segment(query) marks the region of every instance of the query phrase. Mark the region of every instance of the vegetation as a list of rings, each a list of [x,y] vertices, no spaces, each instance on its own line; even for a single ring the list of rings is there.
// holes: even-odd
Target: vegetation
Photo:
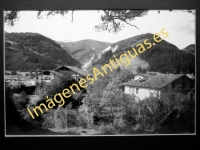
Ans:
[[[57,106],[53,116],[44,117],[41,115],[34,120],[30,116],[26,111],[27,106],[31,107],[31,104],[27,97],[26,93],[20,89],[16,92],[8,86],[6,88],[6,122],[8,126],[16,126],[23,130],[29,130],[41,128],[65,131],[66,134],[80,134],[76,129],[81,128],[89,131],[90,129],[97,130],[99,134],[128,134],[161,133],[194,133],[194,117],[195,103],[186,97],[182,102],[182,97],[174,100],[169,94],[165,100],[151,97],[141,102],[137,102],[134,96],[123,94],[124,87],[123,83],[133,79],[132,71],[120,68],[111,72],[105,76],[100,78],[87,88],[87,96],[85,97],[83,93],[83,89],[72,97],[65,99],[66,105],[62,107]],[[39,34],[27,33],[6,33],[5,39],[16,43],[6,48],[5,59],[6,57],[6,69],[10,69],[17,70],[38,68],[43,69],[51,69],[60,64],[75,64],[80,67],[80,63],[69,56],[67,52],[62,49],[60,45],[50,39]],[[145,52],[137,56],[149,63],[149,70],[165,73],[195,73],[195,59],[194,55],[181,51],[175,46],[163,40],[163,41]],[[119,23],[123,22],[127,24],[135,18],[143,16],[149,10],[133,11],[126,11],[104,10],[105,14],[101,17],[102,23],[95,28],[100,31],[105,30],[111,32],[119,32],[123,26]],[[131,49],[131,46],[141,43],[147,38],[152,42],[152,34],[140,35],[112,44],[112,47],[118,45],[118,49],[114,52],[110,50],[102,54],[101,58],[93,62],[93,66],[99,67],[98,65],[104,64],[115,54],[117,58],[126,51]],[[77,81],[73,80],[70,76],[66,75],[60,83],[55,82],[50,90],[46,91],[49,98],[66,88]],[[5,11],[5,19],[6,23],[13,25],[13,20],[17,19],[18,11]],[[52,15],[59,14],[64,15],[69,11],[49,11],[47,15]],[[145,73],[147,71],[139,66],[137,72]],[[84,50],[76,49],[74,53],[79,53]],[[41,11],[38,11],[38,17],[41,17]],[[47,100],[45,99],[36,105]],[[11,52],[13,49],[18,51]],[[119,18],[119,22],[115,21]]]
[[[144,60],[148,62],[150,71],[154,71],[164,73],[195,73],[195,57],[193,54],[187,53],[176,48],[172,48],[167,42],[161,42],[161,44],[155,46],[150,49],[144,53],[142,53],[139,57]]]
[[[13,120],[11,119],[9,124],[16,125],[22,128],[26,127],[29,130],[36,128],[42,128],[51,130],[57,132],[61,132],[67,134],[79,135],[82,134],[100,134],[104,135],[123,134],[138,134],[161,133],[181,133],[183,132],[194,133],[194,100],[191,104],[187,97],[178,99],[173,101],[169,95],[166,99],[158,99],[158,97],[151,97],[141,102],[137,102],[134,96],[125,94],[123,91],[123,84],[127,78],[131,79],[132,75],[130,71],[117,69],[103,77],[98,76],[100,78],[87,88],[87,97],[75,96],[73,99],[66,99],[66,105],[62,107],[57,107],[53,115],[51,116],[42,116],[36,120],[31,119],[30,115],[25,110],[26,106],[30,103],[27,99],[26,94],[22,91],[18,96],[14,96],[6,101],[9,102],[9,109],[14,109],[6,115],[9,121],[9,116],[15,115],[17,117]],[[60,85],[52,86],[55,87],[47,92],[51,95],[68,86],[71,85],[72,79],[66,76]],[[82,101],[77,106],[73,106],[73,101]],[[180,118],[177,120],[174,118],[176,117]],[[174,128],[177,124],[178,128]],[[168,125],[173,123],[173,126]],[[77,93],[81,95],[84,93]],[[9,91],[5,92],[9,93]]]
[[[106,31],[116,33],[122,30],[125,24],[127,24],[134,27],[138,29],[139,28],[135,25],[130,23],[137,17],[141,17],[145,16],[148,12],[148,10],[103,10],[101,17],[100,21],[101,20],[100,24],[95,26],[95,29],[100,32],[102,31]],[[50,16],[59,15],[64,16],[70,12],[71,12],[72,21],[73,23],[73,16],[74,10],[70,11],[71,10],[64,10],[66,11],[60,10],[51,10],[53,11],[48,11],[46,14],[42,11],[38,11],[37,17],[38,19],[42,19],[45,15],[46,17]],[[5,11],[4,13],[5,23],[10,26],[14,26],[15,22],[19,19],[19,15],[20,11],[12,10],[14,11]],[[195,14],[195,12],[191,10],[179,10],[185,12]],[[174,11],[172,10],[165,10],[168,11]],[[159,9],[158,12],[159,13],[160,13]]]
[[[30,103],[29,99],[27,97],[26,92],[25,92],[20,89],[18,90],[19,94],[16,94],[16,92],[8,86],[6,88],[6,123],[8,128],[10,127],[11,126],[15,126],[22,130],[31,130],[35,128],[39,128],[42,127],[43,118],[41,117],[36,118],[38,119],[33,120],[29,114],[27,112],[27,107],[29,107]],[[15,92],[15,95],[14,93]]]
[[[169,43],[164,40],[161,40],[163,41],[159,43],[147,50],[143,53],[138,55],[139,58],[145,61],[149,64],[149,66],[148,70],[163,73],[191,73],[195,74],[195,57],[192,53],[188,53],[179,49],[174,45]],[[145,39],[148,39],[152,44],[153,42],[153,34],[147,33],[148,34],[144,34],[132,37],[118,42],[111,45],[111,47],[116,47],[114,46],[118,45],[117,51],[113,52],[110,50],[103,53],[101,57],[93,62],[93,65],[102,65],[106,63],[109,63],[109,60],[113,58],[114,54],[118,59],[121,54],[130,50],[134,47],[137,51],[136,45],[139,44],[143,43]],[[136,71],[142,72],[146,72],[146,70],[141,70],[141,68],[138,68],[140,69]]]
[[[52,40],[44,36],[37,33],[5,33],[5,38],[6,40],[14,42],[13,46],[8,47],[7,46],[5,50],[6,66],[5,64],[6,70],[26,70],[43,69],[47,69],[47,70],[56,68],[59,65],[64,65],[62,64],[70,65],[74,65],[80,67],[81,64],[76,60],[71,57],[59,44]],[[18,52],[14,52],[9,50],[10,47],[14,49],[18,50]]]
[[[189,45],[183,49],[181,50],[194,54],[195,56],[195,44],[191,44]]]

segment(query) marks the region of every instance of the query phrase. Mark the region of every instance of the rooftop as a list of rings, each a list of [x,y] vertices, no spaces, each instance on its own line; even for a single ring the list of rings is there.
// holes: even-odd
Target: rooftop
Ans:
[[[31,77],[32,78],[37,76],[41,74],[42,73],[46,72],[50,72],[57,75],[61,77],[63,77],[63,75],[53,70],[46,70],[44,71],[39,73]]]
[[[87,76],[87,73],[83,70],[77,67],[73,66],[61,66],[59,67],[52,70],[54,70],[58,69],[62,67],[65,67],[83,76]]]
[[[156,73],[149,72],[147,73],[137,73],[133,75],[136,76],[142,76],[146,78],[147,79],[152,77],[158,74],[160,73],[158,73],[154,72]]]
[[[124,84],[128,86],[141,87],[148,88],[159,89],[167,85],[177,79],[183,76],[186,76],[183,74],[156,74],[158,75],[154,76],[147,80],[143,82],[141,82],[138,80],[129,81],[126,83]]]

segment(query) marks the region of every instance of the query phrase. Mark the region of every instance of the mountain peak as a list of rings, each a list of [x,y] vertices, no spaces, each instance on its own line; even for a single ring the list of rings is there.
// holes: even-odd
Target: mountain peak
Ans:
[[[182,49],[182,51],[183,51],[194,54],[195,56],[195,44],[191,44]]]

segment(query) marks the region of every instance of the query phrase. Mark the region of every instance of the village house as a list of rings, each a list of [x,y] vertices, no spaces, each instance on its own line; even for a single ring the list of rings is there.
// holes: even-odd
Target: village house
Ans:
[[[64,76],[63,75],[59,73],[52,70],[48,70],[41,72],[31,77],[31,78],[35,83],[50,82],[55,79],[58,81],[60,81],[60,78]]]
[[[31,77],[31,81],[32,80],[34,81],[36,85],[36,89],[35,93],[39,93],[43,92],[43,93],[47,91],[52,88],[53,83],[57,83],[59,84],[61,80],[59,80],[65,76],[65,73],[70,74],[75,80],[79,81],[79,79],[86,76],[87,74],[82,70],[76,67],[72,66],[62,66],[57,68],[56,68],[52,70],[47,70],[39,73]],[[38,85],[36,84],[39,83]]]
[[[156,97],[159,99],[166,97],[166,95],[170,93],[172,99],[175,99],[177,95],[178,96],[184,95],[191,91],[194,87],[194,80],[191,79],[186,76],[187,75],[181,74],[157,74],[157,75],[152,77],[149,79],[145,81],[135,80],[129,81],[126,83],[125,84],[125,91],[123,91],[127,94],[134,95],[137,101],[144,100],[147,98],[152,97]]]
[[[87,76],[87,73],[85,71],[74,66],[61,66],[52,70],[54,70],[54,71],[62,74],[65,73],[69,73],[75,80],[79,81],[80,78],[83,78]]]

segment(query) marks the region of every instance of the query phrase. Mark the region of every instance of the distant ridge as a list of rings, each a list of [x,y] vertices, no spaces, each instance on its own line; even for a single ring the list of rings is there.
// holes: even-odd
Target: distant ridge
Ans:
[[[62,48],[64,48],[67,52],[71,54],[72,56],[73,57],[78,60],[83,64],[89,60],[94,54],[101,53],[101,51],[110,45],[111,45],[111,43],[98,41],[96,40],[88,39],[84,39],[86,40],[82,40],[74,42],[59,42],[57,43],[61,44]]]
[[[181,50],[191,53],[195,55],[195,44],[191,44],[186,47]]]

